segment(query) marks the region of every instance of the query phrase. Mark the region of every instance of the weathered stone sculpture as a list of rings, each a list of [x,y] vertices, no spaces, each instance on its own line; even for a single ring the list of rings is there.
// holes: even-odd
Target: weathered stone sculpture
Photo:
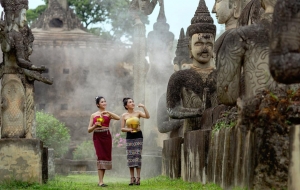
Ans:
[[[300,83],[300,75],[299,77],[300,69],[300,6],[298,1],[294,0],[282,0],[277,3],[274,11],[277,14],[274,14],[271,28],[270,63],[270,69],[271,73],[275,80],[281,83],[289,84],[294,83]]]
[[[141,23],[141,21],[138,14],[138,11],[142,11],[145,15],[150,15],[153,11],[157,3],[157,0],[133,0],[132,2],[131,0],[130,8],[133,14],[133,16],[135,20],[136,24]],[[163,0],[159,0],[160,3]]]
[[[189,56],[189,50],[188,45],[189,43],[188,36],[185,36],[184,29],[182,28],[180,32],[180,36],[179,37],[175,54],[176,55],[173,61],[174,67],[174,71],[184,70],[185,69],[189,69],[191,65],[192,60]]]
[[[282,0],[277,2],[274,11],[277,14],[274,14],[271,28],[270,59],[270,71],[274,79],[278,82],[287,84],[298,83],[300,82],[299,72],[300,52],[300,19],[300,6],[299,1],[293,0]],[[294,113],[288,113],[289,119],[294,125],[289,128],[289,160],[288,165],[289,169],[288,178],[288,190],[295,190],[299,188],[300,184],[299,177],[300,179],[300,149],[299,136],[300,132],[299,129],[299,90],[292,94],[293,96],[298,95],[296,98],[291,98],[291,103],[289,111],[294,111]]]
[[[236,28],[238,20],[244,7],[245,7],[250,0],[215,0],[215,3],[213,8],[212,13],[215,13],[219,24],[225,24],[225,30],[230,30],[228,29]]]
[[[148,108],[149,113],[153,116],[148,120],[144,122],[145,130],[156,129],[159,124],[157,121],[157,113],[160,108],[157,107],[157,103],[162,94],[166,92],[167,85],[169,77],[173,74],[173,68],[171,63],[172,57],[172,51],[174,39],[174,34],[169,31],[169,25],[167,21],[164,9],[164,4],[162,1],[160,8],[159,14],[156,21],[153,26],[153,31],[148,32],[147,43],[147,47],[149,59],[149,70],[146,77],[145,100],[145,104],[149,105]],[[160,139],[162,136],[158,131],[157,133]],[[158,142],[162,142],[161,140]]]
[[[265,11],[262,15],[259,22],[248,26],[243,26],[229,32],[224,39],[217,55],[217,61],[218,73],[217,86],[218,98],[221,103],[229,105],[235,105],[238,97],[248,98],[253,96],[263,89],[273,90],[278,85],[272,78],[269,71],[269,32],[268,34],[273,14],[273,10],[276,0],[262,0],[263,7]],[[250,10],[245,9],[244,11],[260,11],[261,7],[257,7],[258,10],[252,10],[253,7],[247,6]],[[244,74],[244,84],[241,84],[241,74],[242,70]],[[250,2],[251,4],[255,4],[255,0]],[[241,86],[245,88],[242,90]]]
[[[134,28],[133,40],[134,62],[133,70],[134,82],[134,100],[138,102],[145,102],[145,84],[146,66],[147,62],[145,58],[146,56],[146,39],[145,35],[146,31],[145,26],[141,21],[139,17],[139,11],[143,11],[143,14],[147,15],[151,14],[157,3],[157,0],[135,0],[130,2],[130,10],[135,21]]]
[[[215,90],[215,82],[216,73],[213,67],[211,67],[211,63],[213,60],[213,48],[216,31],[216,27],[213,23],[213,19],[211,17],[204,0],[200,0],[199,4],[194,17],[192,19],[188,31],[190,42],[190,55],[193,59],[191,69],[183,70],[176,72],[170,77],[167,92],[167,105],[169,116],[175,119],[184,119],[184,131],[200,129],[200,120],[204,110],[216,104],[214,97]]]
[[[8,14],[5,14],[5,20],[2,19],[1,24],[1,45],[3,53],[3,62],[0,67],[0,78],[2,78],[1,101],[1,138],[11,138],[15,137],[20,138],[31,138],[35,137],[35,130],[33,123],[35,115],[34,108],[34,91],[33,87],[34,79],[48,84],[52,84],[52,80],[45,78],[40,74],[47,69],[44,67],[37,67],[30,62],[29,57],[32,52],[32,43],[34,39],[31,31],[26,24],[26,11],[28,7],[28,0],[13,1],[9,0],[1,0],[1,4],[6,12],[7,9]]]
[[[247,5],[250,0],[216,0],[213,8],[212,13],[215,13],[219,24],[225,24],[225,32],[216,40],[214,50],[215,54],[217,55],[221,45],[222,45],[224,39],[229,32],[237,27],[239,18],[240,18],[242,11],[246,5]]]

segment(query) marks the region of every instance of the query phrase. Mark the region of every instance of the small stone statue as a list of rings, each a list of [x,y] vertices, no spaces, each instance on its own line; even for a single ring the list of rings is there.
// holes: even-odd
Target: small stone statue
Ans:
[[[252,0],[246,8],[244,9],[245,13],[258,12],[263,8],[265,10],[258,22],[248,26],[242,26],[230,31],[224,39],[218,51],[217,58],[218,77],[217,82],[218,102],[228,105],[235,105],[238,97],[247,98],[252,97],[262,90],[267,89],[272,91],[276,88],[277,84],[272,78],[269,69],[269,31],[271,24],[273,13],[273,9],[277,0],[260,0]],[[244,84],[241,84],[241,73],[244,72]],[[248,21],[249,18],[245,17]],[[263,5],[261,6],[255,6],[257,5]]]
[[[215,69],[211,66],[211,62],[213,62],[213,53],[214,41],[216,33],[216,27],[213,23],[213,19],[211,17],[204,0],[200,0],[199,4],[194,16],[191,21],[191,24],[188,29],[190,57],[192,58],[192,65],[190,69],[182,70],[176,72],[170,77],[167,90],[167,110],[170,117],[174,119],[184,119],[184,131],[196,130],[201,128],[200,124],[200,120],[204,110],[217,104],[215,96],[216,74]]]
[[[152,14],[153,11],[157,4],[157,1],[159,1],[160,5],[163,3],[162,0],[132,0],[130,4],[130,9],[133,14],[133,16],[135,20],[135,24],[139,24],[142,23],[139,17],[138,12],[140,11],[144,13],[145,15],[149,15]]]
[[[185,69],[189,69],[192,64],[191,65],[192,60],[189,55],[189,51],[188,47],[189,41],[187,36],[185,36],[184,30],[185,29],[181,28],[180,34],[177,45],[176,51],[175,53],[176,55],[173,61],[174,65],[174,71],[184,70]]]
[[[299,77],[300,69],[300,6],[299,1],[295,0],[282,0],[277,2],[274,11],[277,14],[274,14],[271,29],[270,63],[270,70],[272,75],[277,82],[288,84],[296,83],[300,83],[300,75]]]
[[[5,20],[1,17],[0,28],[0,40],[4,59],[0,66],[0,75],[2,88],[1,91],[1,138],[35,138],[35,129],[33,123],[35,115],[34,108],[34,90],[33,85],[35,80],[43,82],[47,84],[53,84],[52,80],[42,76],[42,72],[46,71],[46,67],[37,67],[30,62],[29,57],[32,52],[32,45],[34,38],[32,33],[26,22],[26,11],[28,8],[28,0],[0,0],[1,4],[5,11]]]

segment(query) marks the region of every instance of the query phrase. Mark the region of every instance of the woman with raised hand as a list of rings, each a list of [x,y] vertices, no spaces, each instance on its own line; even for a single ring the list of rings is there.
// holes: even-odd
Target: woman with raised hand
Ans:
[[[119,116],[109,111],[106,111],[106,108],[107,104],[105,99],[101,96],[98,96],[95,98],[96,102],[96,106],[97,106],[99,110],[91,115],[88,127],[88,131],[89,133],[94,132],[93,135],[93,140],[96,153],[97,157],[97,161],[98,175],[99,179],[98,186],[104,187],[108,185],[103,183],[104,173],[105,175],[105,170],[109,170],[112,169],[112,138],[109,129],[110,120],[112,119],[119,120],[120,118]]]
[[[129,185],[140,185],[141,157],[143,145],[143,136],[142,132],[140,128],[140,118],[150,118],[150,116],[146,108],[143,104],[139,104],[138,107],[143,108],[144,112],[140,111],[136,111],[134,110],[135,106],[134,101],[130,98],[124,98],[123,101],[124,108],[128,111],[122,115],[121,124],[121,131],[127,133],[126,136],[126,144],[127,162],[130,172],[130,176],[131,176]],[[137,178],[135,178],[134,172],[134,168],[136,168],[136,172]]]

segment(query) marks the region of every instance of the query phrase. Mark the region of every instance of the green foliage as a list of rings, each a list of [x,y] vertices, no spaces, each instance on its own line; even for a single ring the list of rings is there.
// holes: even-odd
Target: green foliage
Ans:
[[[65,125],[65,124],[56,119],[53,115],[46,113],[37,111],[36,114],[36,128],[37,138],[43,141],[44,145],[50,148],[53,148],[55,157],[58,158],[62,157],[67,151],[69,146],[70,141],[70,137],[69,130]]]
[[[130,0],[114,0],[113,2],[112,0],[112,5],[109,16],[108,17],[109,19],[107,23],[111,24],[112,28],[111,30],[113,38],[118,41],[121,37],[124,37],[130,41],[132,41],[133,27],[134,21],[129,10]],[[139,15],[141,19],[141,21],[145,24],[149,24],[148,16],[145,15],[141,13]]]
[[[27,21],[30,26],[39,16],[40,15],[46,10],[47,6],[48,5],[40,5],[36,8],[35,9],[31,9],[27,10],[26,15]]]
[[[83,22],[85,29],[86,27],[87,29],[90,24],[94,24],[105,21],[107,18],[109,14],[111,7],[111,0],[68,0],[69,5],[71,8],[75,10],[76,14],[81,20]]]
[[[217,123],[216,124],[214,127],[212,131],[212,135],[213,135],[218,131],[222,129],[229,128],[231,128],[235,126],[236,125],[236,121],[230,121],[230,123],[226,123],[225,121],[221,121]]]
[[[285,120],[285,124],[290,125],[292,125],[292,122],[288,120]]]
[[[68,0],[69,7],[75,11],[76,15],[80,18],[83,23],[84,27],[90,32],[101,37],[106,40],[119,41],[122,37],[132,42],[133,27],[134,21],[130,14],[129,7],[131,0],[72,0]],[[27,12],[27,18],[29,25],[38,18],[38,16],[44,12],[48,5],[48,0],[43,0],[45,3],[45,5],[41,5],[34,9],[29,9]],[[106,23],[106,26],[111,24],[111,29],[107,30],[104,25],[100,27],[89,27],[93,24],[98,24],[101,23]],[[140,17],[142,22],[146,24],[149,24],[148,16],[140,13]]]
[[[273,93],[271,92],[269,93],[271,97],[277,101],[279,100],[278,97]]]
[[[37,183],[25,182],[18,180],[13,179],[11,180],[6,180],[1,184],[0,185],[0,189],[13,189],[11,190],[18,189],[31,189],[37,186],[38,185]]]
[[[74,160],[95,160],[96,156],[95,155],[95,150],[92,141],[83,141],[82,143],[78,145],[73,153],[73,156]]]
[[[31,184],[26,186],[24,182],[22,186],[18,186],[18,184],[6,184],[0,185],[0,189],[35,189],[46,190],[46,189],[64,190],[68,189],[69,190],[95,190],[100,188],[97,185],[98,179],[98,175],[69,175],[67,176],[58,176],[53,180],[50,181],[46,184]],[[150,190],[154,189],[171,190],[185,190],[189,189],[206,190],[222,190],[222,188],[217,185],[213,184],[206,184],[204,185],[198,182],[186,182],[181,179],[171,179],[167,177],[163,176],[153,177],[155,178],[145,179],[141,179],[141,186],[133,186],[129,189],[136,190]],[[129,179],[119,178],[107,175],[105,178],[105,183],[109,185],[104,189],[109,189],[128,190],[128,185]]]

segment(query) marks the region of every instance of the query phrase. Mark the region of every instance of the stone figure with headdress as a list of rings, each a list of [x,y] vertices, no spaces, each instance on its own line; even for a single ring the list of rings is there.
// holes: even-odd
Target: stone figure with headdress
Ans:
[[[32,44],[34,40],[34,37],[26,22],[26,11],[28,8],[28,0],[0,0],[5,12],[5,19],[1,18],[0,27],[0,39],[3,56],[3,62],[0,66],[0,78],[2,78],[1,101],[1,138],[10,138],[14,137],[23,138],[31,138],[35,136],[35,132],[33,124],[34,118],[34,91],[33,87],[34,79],[48,84],[52,84],[52,80],[42,76],[42,73],[47,69],[44,67],[37,67],[30,62],[29,57],[32,52]]]
[[[184,119],[184,131],[195,130],[201,128],[200,121],[204,110],[217,104],[215,96],[216,74],[215,68],[211,66],[213,61],[213,50],[216,31],[216,27],[214,24],[204,0],[200,0],[199,4],[194,16],[191,21],[191,24],[188,28],[190,58],[192,58],[192,65],[190,69],[182,70],[176,72],[170,77],[167,89],[167,110],[170,117],[174,119]]]

